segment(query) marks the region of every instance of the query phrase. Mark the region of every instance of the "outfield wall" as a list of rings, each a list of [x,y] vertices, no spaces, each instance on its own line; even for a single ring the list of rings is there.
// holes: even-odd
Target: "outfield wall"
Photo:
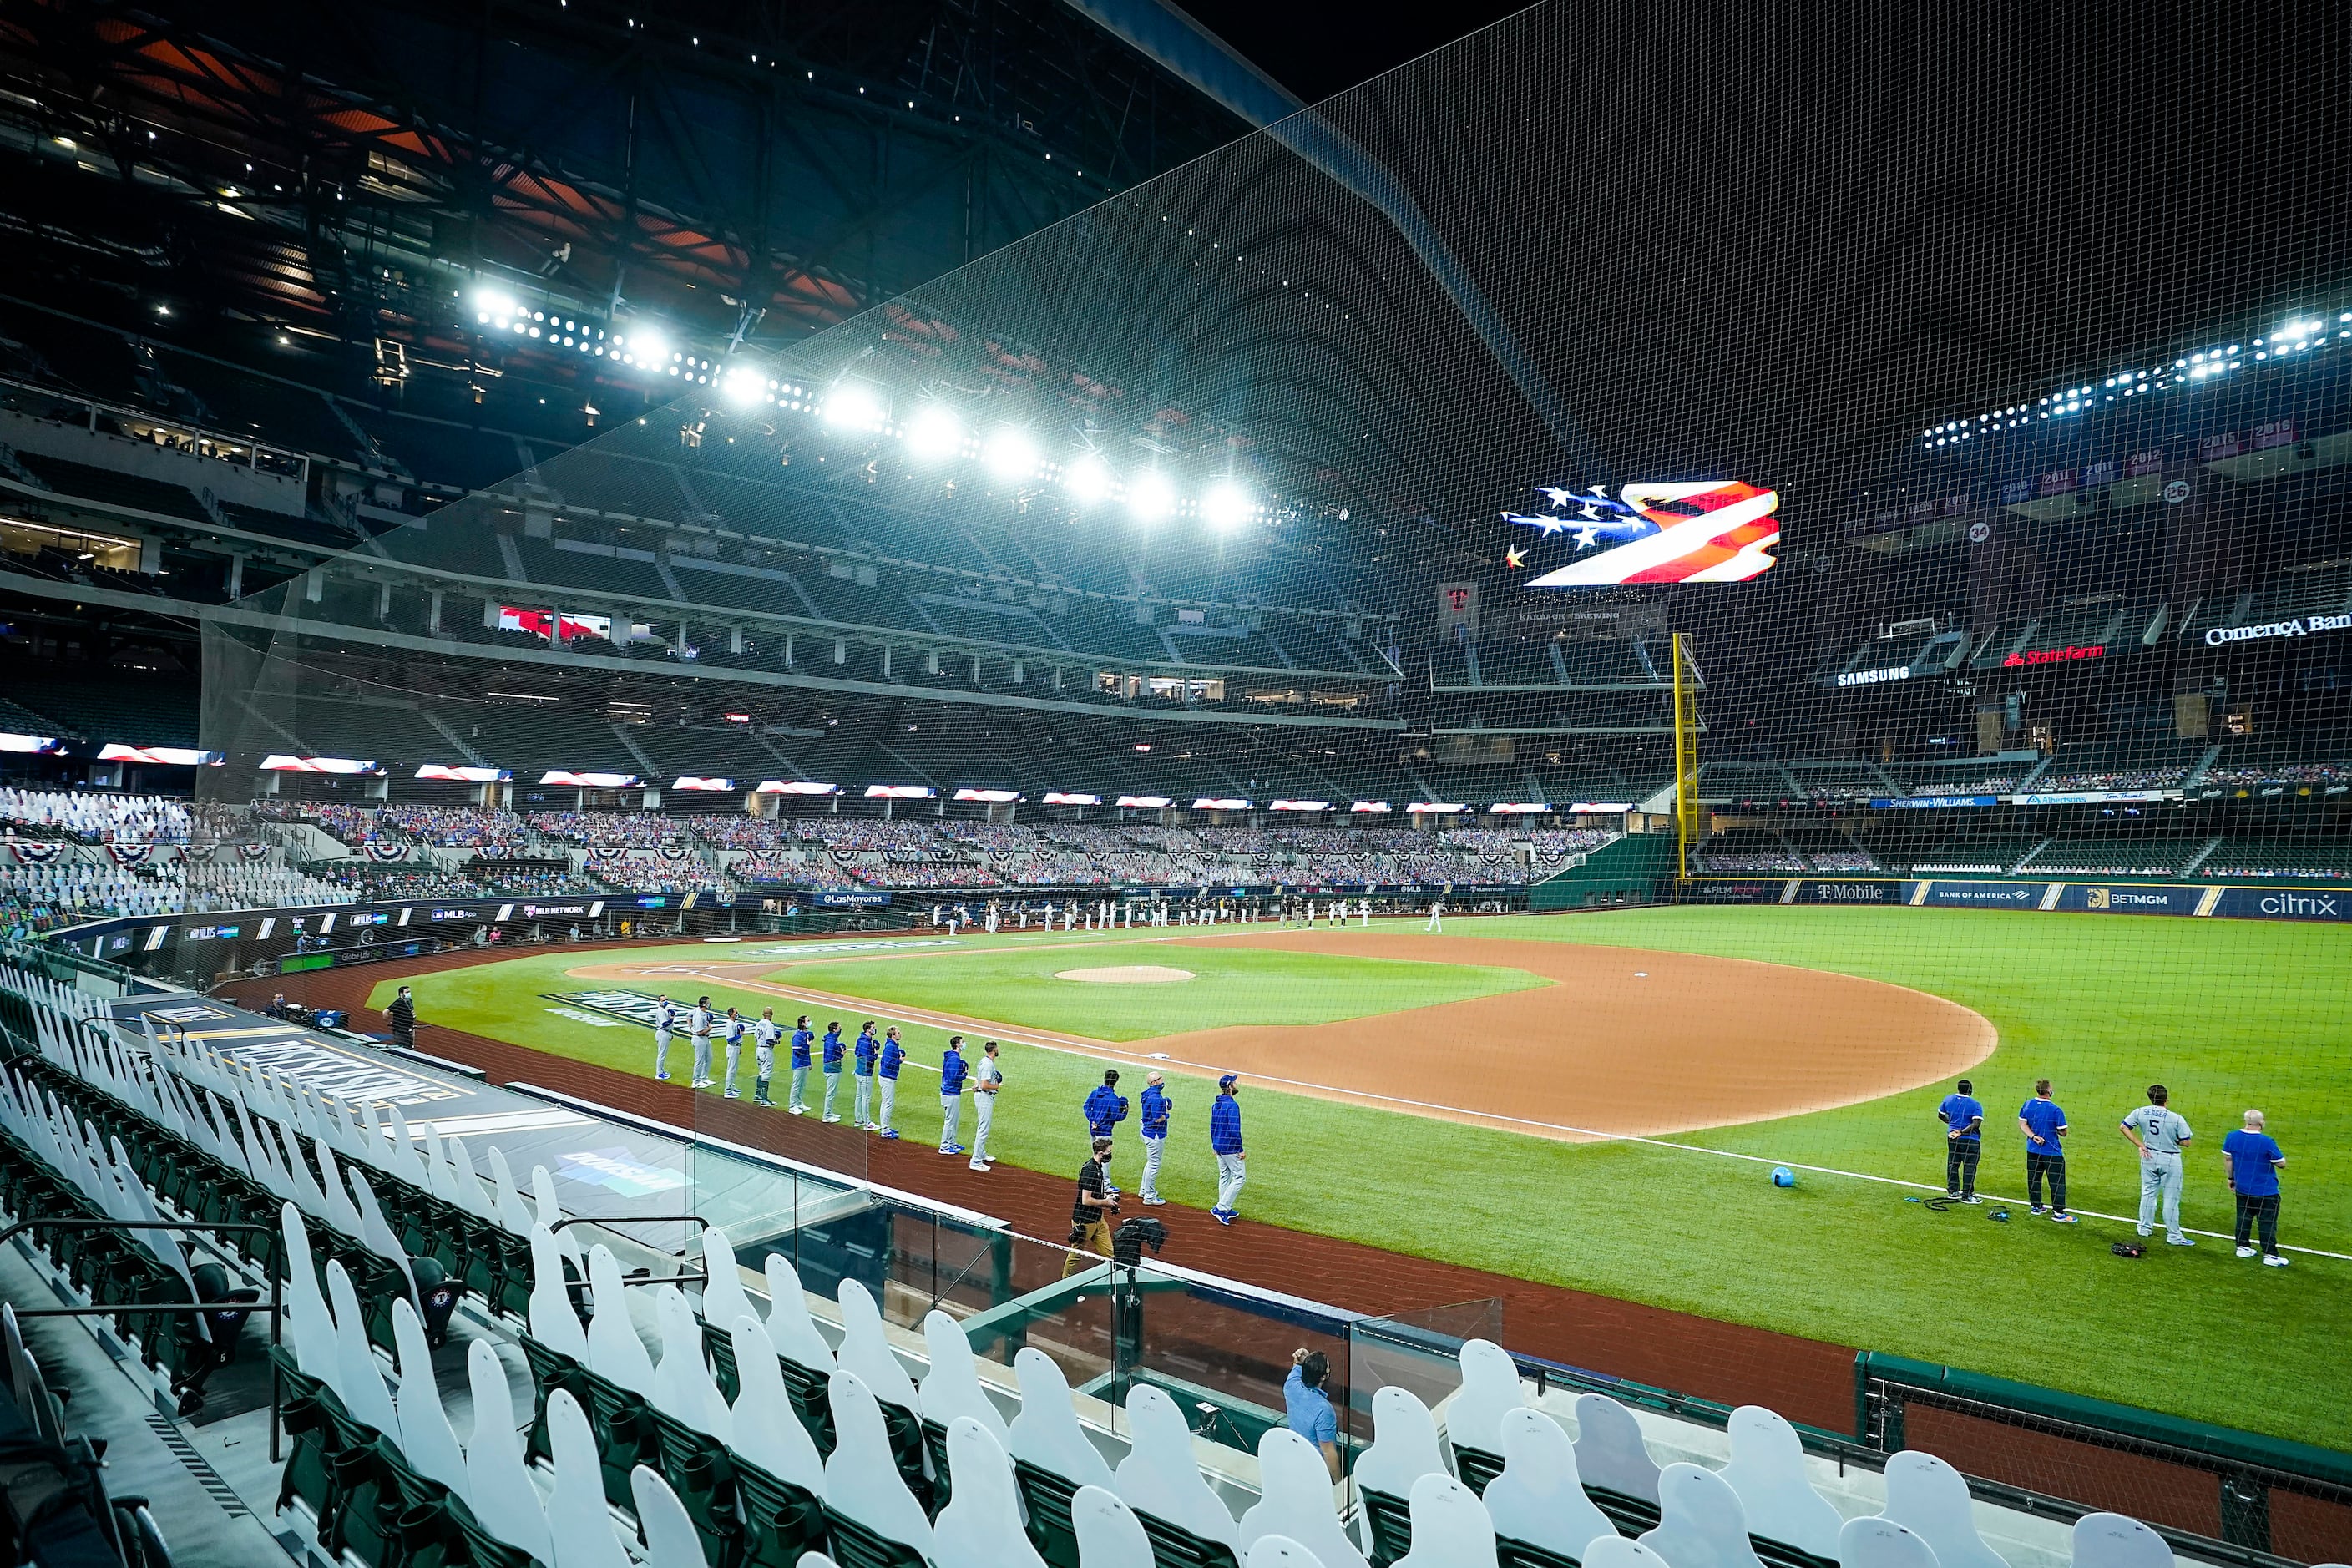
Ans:
[[[1748,877],[1692,879],[1682,901],[1934,908],[1976,908],[2352,923],[2352,887],[2245,887],[2208,884],[2058,879]]]

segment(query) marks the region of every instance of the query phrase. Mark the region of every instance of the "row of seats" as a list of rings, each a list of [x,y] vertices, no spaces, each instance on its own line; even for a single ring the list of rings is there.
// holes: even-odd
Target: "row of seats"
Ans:
[[[0,1557],[59,1568],[172,1568],[172,1553],[146,1499],[111,1496],[102,1470],[105,1445],[68,1426],[66,1401],[27,1348],[14,1304],[0,1304],[0,1453],[6,1454],[7,1485],[0,1490]]]

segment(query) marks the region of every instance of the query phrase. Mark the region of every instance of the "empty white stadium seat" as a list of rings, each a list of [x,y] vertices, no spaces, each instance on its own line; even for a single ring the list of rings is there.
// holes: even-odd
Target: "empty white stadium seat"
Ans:
[[[1011,1440],[1008,1426],[979,1380],[968,1338],[957,1320],[935,1309],[924,1318],[923,1328],[930,1363],[919,1388],[919,1414],[928,1422],[948,1428],[958,1416],[968,1416],[979,1422],[1001,1447],[1010,1451]]]
[[[1890,1456],[1885,1468],[1885,1500],[1880,1516],[1913,1531],[1935,1553],[1939,1568],[2007,1568],[2006,1562],[1983,1541],[1975,1525],[1973,1500],[1963,1478],[1948,1463],[1924,1452],[1906,1450]]]
[[[534,1223],[528,1228],[532,1263],[532,1280],[527,1306],[530,1336],[555,1352],[585,1365],[588,1360],[586,1335],[572,1303],[558,1244],[546,1226]]]
[[[1678,1568],[1656,1552],[1634,1541],[1616,1534],[1591,1542],[1587,1554],[1580,1562],[1580,1568]]]
[[[540,1494],[528,1473],[505,1369],[488,1342],[478,1339],[469,1343],[467,1366],[474,1424],[466,1448],[467,1484],[464,1494],[481,1526],[499,1540],[530,1552],[542,1563],[552,1564],[552,1547],[547,1517]]]
[[[1504,1412],[1524,1406],[1527,1399],[1517,1369],[1507,1352],[1494,1342],[1475,1338],[1464,1343],[1460,1355],[1462,1384],[1445,1406],[1447,1436],[1457,1450],[1467,1447],[1488,1455],[1499,1455],[1499,1424]]]
[[[1241,1543],[1236,1521],[1203,1477],[1193,1455],[1193,1435],[1171,1396],[1155,1386],[1139,1384],[1129,1391],[1126,1406],[1129,1417],[1130,1449],[1118,1465],[1112,1489],[1130,1507],[1240,1552]]]
[[[333,1318],[339,1394],[351,1416],[385,1435],[397,1434],[396,1419],[383,1373],[364,1333],[362,1311],[348,1275],[340,1260],[331,1259],[326,1267],[327,1294]]]
[[[1483,1500],[1496,1534],[1581,1561],[1591,1542],[1616,1533],[1612,1523],[1582,1490],[1575,1447],[1557,1422],[1541,1410],[1529,1408],[1506,1413],[1499,1429],[1505,1469],[1488,1483]]]
[[[1014,1368],[1022,1397],[1022,1408],[1009,1426],[1009,1449],[1015,1458],[1058,1476],[1074,1486],[1087,1485],[1118,1489],[1111,1470],[1077,1420],[1068,1385],[1057,1363],[1033,1347],[1024,1347],[1015,1354]]]
[[[939,1516],[934,1535],[936,1560],[940,1568],[1045,1568],[1025,1534],[1012,1462],[1004,1448],[981,1422],[969,1415],[956,1415],[948,1425],[948,1468],[954,1480],[951,1500]]]
[[[749,1297],[742,1289],[740,1268],[728,1237],[719,1226],[705,1226],[700,1240],[706,1276],[700,1315],[707,1323],[730,1329],[739,1318],[751,1310]]]
[[[1071,1516],[1082,1568],[1154,1568],[1155,1559],[1150,1539],[1131,1508],[1117,1495],[1099,1487],[1088,1486],[1078,1489],[1072,1499]]]
[[[1649,1455],[1637,1421],[1622,1405],[1605,1395],[1588,1393],[1578,1397],[1575,1409],[1579,1430],[1575,1442],[1575,1458],[1584,1486],[1603,1488],[1652,1503],[1659,1501],[1659,1468]]]
[[[1244,1513],[1240,1522],[1241,1540],[1253,1545],[1263,1536],[1278,1535],[1303,1545],[1327,1568],[1370,1568],[1364,1557],[1342,1530],[1334,1500],[1333,1484],[1322,1453],[1304,1437],[1284,1426],[1266,1430],[1259,1444],[1261,1500]]]
[[[916,1549],[929,1559],[933,1553],[932,1531],[922,1508],[903,1481],[894,1458],[880,1406],[868,1386],[854,1373],[845,1369],[834,1373],[827,1391],[836,1435],[835,1447],[826,1461],[824,1500],[829,1509],[886,1538]]]
[[[1412,1550],[1397,1563],[1396,1568],[1496,1568],[1496,1531],[1477,1495],[1455,1479],[1439,1470],[1420,1476],[1411,1489]]]
[[[1818,1556],[1834,1557],[1844,1521],[1837,1509],[1811,1486],[1801,1440],[1791,1425],[1774,1412],[1756,1405],[1738,1407],[1729,1417],[1730,1460],[1719,1474],[1740,1499],[1751,1534],[1787,1544]]]
[[[764,1271],[771,1299],[770,1313],[763,1327],[777,1353],[798,1365],[829,1375],[837,1363],[831,1347],[817,1328],[807,1310],[805,1296],[798,1276],[790,1262],[779,1254],[770,1253],[765,1261]]]
[[[1414,1483],[1424,1474],[1449,1473],[1440,1447],[1435,1418],[1417,1396],[1401,1386],[1391,1384],[1376,1389],[1372,1398],[1373,1440],[1357,1459],[1352,1474],[1358,1485],[1403,1500],[1411,1499]]]
[[[2174,1568],[2174,1555],[2168,1544],[2150,1527],[2127,1516],[2108,1512],[2086,1514],[2075,1521],[2073,1531],[2073,1568]]]
[[[1325,1568],[1320,1560],[1308,1549],[1289,1538],[1270,1533],[1254,1542],[1244,1558],[1244,1568]]]
[[[740,1390],[731,1413],[733,1449],[745,1459],[784,1482],[802,1487],[822,1499],[825,1492],[824,1463],[812,1437],[792,1407],[774,1351],[764,1329],[753,1315],[747,1311],[737,1319],[731,1334]]]
[[[554,1474],[553,1490],[546,1508],[553,1552],[552,1568],[629,1568],[628,1559],[614,1531],[602,1482],[599,1452],[587,1417],[569,1391],[557,1389],[545,1403],[549,1442]]]
[[[632,1499],[646,1544],[645,1568],[709,1568],[707,1556],[690,1516],[666,1480],[650,1468],[638,1464],[631,1472]]]
[[[1719,1475],[1694,1464],[1679,1463],[1667,1466],[1659,1475],[1660,1523],[1639,1541],[1677,1568],[1762,1568],[1748,1537],[1748,1521],[1738,1496]]]
[[[1935,1553],[1920,1535],[1885,1517],[1866,1517],[1847,1521],[1842,1529],[1835,1555],[1842,1568],[1939,1568]]]
[[[853,1279],[844,1279],[837,1292],[844,1334],[837,1359],[840,1368],[856,1373],[877,1398],[911,1412],[918,1408],[918,1397],[912,1380],[889,1346],[878,1307],[864,1284]]]
[[[635,1329],[617,1258],[601,1243],[589,1249],[588,1265],[593,1315],[586,1332],[589,1369],[606,1380],[650,1400],[654,1394],[654,1364]]]
[[[464,1455],[443,1408],[431,1356],[421,1320],[406,1300],[394,1302],[392,1317],[398,1363],[398,1379],[394,1399],[399,1447],[412,1468],[462,1496],[467,1489]]]
[[[662,1355],[654,1373],[651,1401],[656,1409],[697,1431],[726,1443],[730,1437],[732,1415],[709,1369],[700,1323],[685,1297],[673,1284],[656,1286],[655,1293]]]

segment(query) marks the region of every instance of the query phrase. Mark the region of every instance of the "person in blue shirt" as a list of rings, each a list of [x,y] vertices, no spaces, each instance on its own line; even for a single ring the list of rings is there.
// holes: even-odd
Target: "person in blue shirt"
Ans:
[[[811,1066],[811,1047],[815,1037],[808,1016],[803,1015],[797,1017],[790,1046],[791,1085],[788,1110],[793,1115],[804,1114],[807,1109],[804,1093],[805,1079]]]
[[[1328,1357],[1322,1351],[1310,1352],[1303,1348],[1294,1352],[1294,1365],[1284,1385],[1286,1426],[1314,1446],[1325,1459],[1334,1482],[1339,1479],[1340,1469],[1336,1412],[1325,1388],[1329,1372]]]
[[[1146,1151],[1139,1188],[1140,1202],[1148,1205],[1162,1205],[1166,1202],[1158,1193],[1157,1181],[1169,1132],[1169,1116],[1172,1104],[1163,1089],[1164,1073],[1154,1069],[1148,1074],[1147,1085],[1140,1098],[1139,1131]]]
[[[1947,1198],[1968,1204],[1981,1203],[1973,1187],[1981,1152],[1983,1107],[1973,1096],[1970,1080],[1960,1079],[1954,1093],[1947,1096],[1940,1103],[1937,1116],[1947,1125]]]
[[[1211,1215],[1221,1223],[1229,1226],[1237,1216],[1235,1205],[1246,1179],[1245,1160],[1237,1096],[1238,1076],[1228,1072],[1218,1079],[1219,1095],[1213,1102],[1210,1121],[1210,1142],[1219,1167],[1219,1195]]]
[[[881,1137],[886,1140],[896,1140],[900,1137],[894,1125],[895,1100],[899,1074],[906,1055],[897,1026],[887,1029],[878,1059],[879,1121],[877,1126]]]
[[[960,1121],[961,1096],[966,1072],[966,1065],[960,1052],[963,1036],[950,1036],[941,1063],[942,1131],[938,1151],[942,1155],[965,1153],[965,1148],[955,1141]]]
[[[1116,1092],[1120,1075],[1115,1068],[1105,1072],[1103,1083],[1091,1091],[1081,1109],[1090,1139],[1113,1137],[1116,1125],[1127,1118],[1129,1108],[1128,1100]],[[1119,1189],[1112,1186],[1107,1189],[1116,1197]]]
[[[2076,1224],[2066,1207],[2066,1171],[2063,1140],[2068,1129],[2064,1112],[2053,1102],[2051,1079],[2036,1079],[2033,1098],[2023,1102],[2018,1117],[2026,1139],[2026,1178],[2031,1213],[2043,1214],[2042,1185],[2046,1175],[2050,1192],[2049,1208],[2053,1223]]]
[[[2278,1143],[2266,1133],[2264,1114],[2257,1109],[2245,1111],[2242,1128],[2226,1135],[2222,1146],[2236,1207],[2235,1241],[2237,1258],[2255,1257],[2256,1249],[2250,1242],[2258,1226],[2262,1260],[2266,1267],[2285,1267],[2290,1262],[2278,1252],[2277,1220],[2281,1199],[2279,1171],[2287,1161]]]
[[[875,1068],[879,1050],[873,1020],[866,1020],[853,1046],[854,1107],[852,1116],[853,1125],[871,1131],[877,1128],[870,1116]]]
[[[838,1020],[830,1022],[822,1040],[820,1066],[824,1080],[823,1121],[830,1124],[841,1120],[835,1107],[843,1070],[845,1048]]]
[[[1101,1085],[1090,1091],[1081,1109],[1090,1137],[1112,1137],[1117,1124],[1129,1115],[1129,1100],[1116,1092],[1120,1074],[1115,1069],[1108,1069]]]

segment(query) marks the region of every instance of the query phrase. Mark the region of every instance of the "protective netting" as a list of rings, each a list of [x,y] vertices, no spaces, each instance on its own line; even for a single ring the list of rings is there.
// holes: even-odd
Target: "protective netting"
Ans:
[[[800,343],[688,346],[655,321],[598,323],[602,434],[208,624],[205,736],[222,805],[362,846],[381,819],[385,865],[541,884],[599,936],[760,934],[858,912],[965,947],[1056,932],[1167,938],[1203,914],[1342,964],[1393,957],[1517,973],[1539,988],[1425,1005],[1402,1022],[1288,1016],[1296,972],[1223,977],[1223,1012],[1129,1031],[1052,1025],[1128,1061],[1162,1033],[1238,1028],[1171,1065],[1265,1074],[1250,1203],[1336,1249],[1290,1289],[1386,1312],[1485,1298],[1497,1278],[1591,1292],[1505,1315],[1546,1357],[1852,1431],[1851,1351],[1868,1349],[2328,1448],[2347,1445],[2334,1310],[2346,1258],[2347,798],[2352,300],[2342,260],[2344,18],[2273,41],[2218,11],[1935,13],[1542,5]],[[2057,1415],[1950,1393],[1905,1430],[2004,1480],[2306,1556],[2344,1537],[2342,1494],[2287,1449],[2199,1466],[2170,1427],[2144,1468],[2081,1460]],[[939,1049],[994,992],[782,979],[673,958],[517,1005],[588,1012],[706,989],[824,1024],[899,1023],[929,1078],[898,1107],[910,1143],[939,1134]],[[1091,1055],[1016,1039],[1005,1159],[1067,1179]],[[588,331],[504,286],[461,301],[483,365],[503,335]],[[2267,1135],[2290,1155],[2273,1268],[2238,1245],[2239,1196],[2267,1184]],[[2293,1489],[2294,1505],[2177,1508],[2180,1468]],[[1428,905],[1583,913],[1439,931]],[[697,1113],[748,1140],[766,1125],[705,1094]],[[865,1167],[868,1139],[794,1150]],[[1698,771],[1677,803],[1676,740]]]

